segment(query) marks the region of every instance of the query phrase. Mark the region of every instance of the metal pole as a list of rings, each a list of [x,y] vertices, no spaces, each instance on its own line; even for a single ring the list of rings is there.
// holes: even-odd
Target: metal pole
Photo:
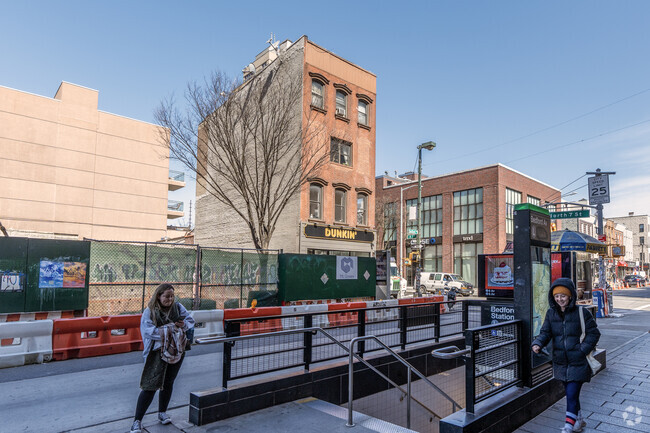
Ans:
[[[399,234],[400,248],[400,252],[399,256],[400,264],[399,268],[400,270],[400,278],[404,278],[404,262],[405,242],[403,236],[403,194],[404,188],[400,188],[400,229]]]
[[[350,346],[349,355],[348,383],[348,420],[346,426],[350,427],[354,426],[353,417],[353,371],[354,349],[354,342],[351,342]]]
[[[422,149],[420,145],[418,148],[418,189],[417,212],[416,218],[417,220],[417,236],[416,234],[417,242],[417,246],[421,254],[422,250],[421,241],[421,174],[421,159]],[[415,287],[417,296],[420,297],[420,277],[422,257],[420,253],[416,269],[416,274],[414,282]]]
[[[407,429],[411,429],[411,369],[410,366],[407,370],[408,377],[407,388]]]

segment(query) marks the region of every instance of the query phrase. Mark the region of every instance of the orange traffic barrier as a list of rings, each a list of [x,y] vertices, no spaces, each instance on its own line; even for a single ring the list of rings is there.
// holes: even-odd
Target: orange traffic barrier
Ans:
[[[64,360],[74,358],[81,358],[129,352],[143,349],[140,331],[140,323],[141,315],[125,315],[123,316],[108,316],[98,317],[54,320],[52,337],[53,355],[53,360]]]
[[[358,312],[346,311],[344,310],[359,309],[365,309],[367,306],[366,302],[350,302],[346,303],[329,304],[328,309],[329,313],[328,318],[330,326],[344,326],[356,324],[358,323]]]
[[[252,319],[250,320],[237,321],[240,323],[240,335],[248,335],[279,331],[283,330],[281,317],[270,317],[273,316],[282,316],[282,307],[261,307],[259,308],[250,308],[228,309],[224,310],[224,321],[236,319]]]

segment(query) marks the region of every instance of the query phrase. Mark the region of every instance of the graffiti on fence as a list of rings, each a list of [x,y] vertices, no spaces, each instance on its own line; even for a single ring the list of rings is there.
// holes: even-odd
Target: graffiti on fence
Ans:
[[[265,266],[252,262],[244,262],[243,267],[241,263],[225,263],[214,265],[202,264],[201,271],[201,279],[203,284],[218,285],[239,285],[276,284],[278,279],[277,265],[274,259],[274,263]]]
[[[195,248],[173,248],[150,245],[146,247],[142,245],[106,243],[92,243],[90,265],[91,272],[90,283],[136,283],[144,281],[145,273],[147,283],[164,282],[191,283],[195,280],[197,252]],[[209,250],[203,256],[201,266],[201,283],[219,285],[243,285],[274,284],[278,282],[277,255],[259,255],[255,253],[248,256],[241,253],[226,252],[215,250]]]

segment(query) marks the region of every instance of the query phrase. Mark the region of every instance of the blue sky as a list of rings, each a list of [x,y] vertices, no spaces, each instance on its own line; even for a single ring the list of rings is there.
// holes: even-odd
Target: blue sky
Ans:
[[[305,34],[316,43],[377,75],[377,174],[416,171],[417,145],[430,140],[437,142],[437,149],[423,154],[423,173],[438,175],[500,162],[560,189],[596,168],[618,172],[610,180],[612,202],[605,206],[605,217],[650,213],[647,191],[650,179],[650,2],[642,0],[612,1],[437,1],[409,2],[331,1],[327,2],[137,1],[23,1],[0,2],[0,85],[52,97],[62,80],[99,90],[99,109],[153,123],[153,111],[162,99],[172,94],[180,97],[187,82],[200,79],[217,69],[236,76],[264,47],[272,31],[279,40],[295,40]],[[571,200],[587,197],[585,176],[562,191],[576,191]],[[189,202],[194,193],[192,186],[169,196]]]

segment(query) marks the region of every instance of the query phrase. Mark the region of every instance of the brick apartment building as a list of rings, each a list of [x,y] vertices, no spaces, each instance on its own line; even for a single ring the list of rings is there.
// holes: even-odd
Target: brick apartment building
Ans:
[[[422,229],[421,238],[428,241],[421,254],[423,271],[430,272],[438,271],[459,273],[468,281],[476,285],[477,255],[501,253],[513,239],[514,225],[514,205],[521,203],[529,203],[540,206],[545,203],[560,200],[561,191],[501,164],[497,164],[459,172],[422,179]],[[378,249],[390,249],[410,285],[412,278],[412,268],[404,265],[403,258],[408,258],[411,250],[407,234],[409,229],[416,229],[416,219],[409,219],[408,208],[417,206],[417,175],[410,173],[401,177],[377,176],[375,185],[377,205],[378,239],[384,241],[378,243]],[[400,194],[403,200],[400,207]]]
[[[325,147],[324,152],[329,152],[328,162],[311,178],[283,211],[270,242],[269,248],[296,253],[371,256],[375,249],[374,214],[375,131],[376,77],[377,76],[311,42],[305,35],[295,42],[287,41],[271,46],[257,55],[256,60],[243,70],[245,81],[254,74],[264,76],[279,59],[289,66],[289,74],[297,74],[302,77],[302,102],[297,111],[303,123],[297,126],[305,130],[307,118],[321,129]],[[242,218],[229,208],[218,201],[197,183],[196,218],[196,243],[223,246],[253,248],[249,230]]]

